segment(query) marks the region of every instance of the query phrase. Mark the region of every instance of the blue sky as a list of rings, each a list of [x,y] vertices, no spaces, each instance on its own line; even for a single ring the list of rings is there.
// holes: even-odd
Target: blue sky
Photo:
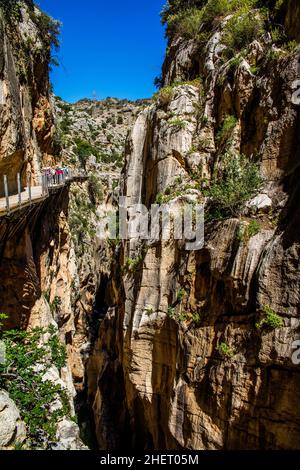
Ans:
[[[52,72],[51,77],[55,93],[71,103],[85,97],[92,98],[95,93],[98,100],[109,96],[132,99],[150,97],[155,90],[153,83],[154,77],[160,74],[166,46],[163,27],[161,27],[159,13],[167,0],[36,0],[43,10],[63,23],[61,35],[61,47],[58,55],[61,65]]]

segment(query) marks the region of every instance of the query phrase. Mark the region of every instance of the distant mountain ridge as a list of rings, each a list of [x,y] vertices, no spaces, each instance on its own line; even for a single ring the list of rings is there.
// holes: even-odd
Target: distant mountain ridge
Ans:
[[[55,97],[55,104],[57,125],[57,142],[62,149],[62,158],[66,164],[84,167],[87,161],[91,156],[95,157],[96,163],[104,167],[109,167],[116,170],[122,167],[124,160],[124,150],[126,137],[140,111],[146,107],[152,100],[147,99],[143,99],[135,101],[113,98],[107,98],[103,100],[95,100],[84,98],[73,104],[64,101],[59,97]]]

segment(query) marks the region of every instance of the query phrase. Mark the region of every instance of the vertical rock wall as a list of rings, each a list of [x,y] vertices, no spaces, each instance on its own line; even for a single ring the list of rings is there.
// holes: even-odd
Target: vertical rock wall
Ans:
[[[108,312],[99,329],[99,336],[88,367],[89,395],[93,407],[99,444],[103,449],[117,449],[124,445],[148,449],[294,449],[300,446],[299,366],[292,364],[292,343],[299,338],[299,195],[299,107],[292,105],[293,82],[299,78],[299,48],[292,54],[281,53],[274,59],[267,56],[268,37],[261,43],[255,41],[249,46],[247,55],[233,68],[220,60],[224,22],[220,22],[205,47],[177,37],[171,45],[164,69],[164,85],[177,83],[164,101],[158,101],[139,115],[127,144],[127,156],[121,191],[129,207],[141,202],[148,207],[163,196],[173,203],[185,200],[204,201],[198,182],[210,178],[222,165],[224,145],[218,134],[226,115],[236,115],[230,142],[231,150],[257,158],[264,182],[259,200],[269,201],[249,213],[246,209],[240,217],[206,223],[204,248],[198,251],[186,251],[184,243],[172,240],[155,242],[138,240],[124,241],[115,251],[116,264],[111,285],[107,289]],[[256,327],[267,305],[282,319],[281,328],[263,330]],[[240,237],[241,230],[249,225],[253,218],[260,224],[259,232],[247,238]],[[254,57],[259,66],[258,74],[250,68]],[[200,83],[190,82],[200,75]]]
[[[50,101],[50,88],[48,72],[50,57],[50,43],[46,32],[41,30],[41,12],[33,6],[23,3],[19,13],[8,17],[0,9],[0,130],[0,175],[6,174],[8,178],[10,191],[17,190],[16,174],[20,171],[23,184],[26,185],[28,172],[32,174],[33,178],[37,178],[44,158],[52,153],[52,141],[54,130],[52,107]],[[0,194],[3,195],[3,182],[1,177],[0,188]]]

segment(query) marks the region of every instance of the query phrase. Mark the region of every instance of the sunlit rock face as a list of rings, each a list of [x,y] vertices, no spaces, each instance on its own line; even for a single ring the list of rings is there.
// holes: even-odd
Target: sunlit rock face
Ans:
[[[77,411],[77,405],[85,407],[84,393],[86,372],[85,367],[95,336],[95,329],[99,322],[99,318],[94,319],[94,310],[98,306],[101,315],[103,301],[99,287],[110,276],[111,250],[96,234],[101,211],[106,212],[113,206],[117,191],[114,185],[118,182],[124,160],[124,144],[127,133],[136,115],[148,104],[147,100],[136,101],[108,99],[100,102],[82,100],[73,106],[51,95],[49,76],[50,47],[48,36],[42,26],[46,20],[41,12],[28,1],[23,2],[19,15],[9,18],[0,12],[0,193],[3,197],[3,176],[7,175],[10,195],[17,191],[17,173],[21,174],[22,186],[26,186],[29,174],[33,183],[40,183],[41,169],[46,166],[64,162],[73,172],[86,171],[88,177],[83,181],[69,183],[63,188],[51,191],[48,198],[0,219],[0,293],[1,309],[8,317],[4,322],[4,328],[28,330],[35,328],[48,328],[51,324],[56,328],[59,341],[66,347],[67,359],[66,367],[51,376],[52,381],[64,386],[68,393],[72,417]],[[67,417],[57,424],[57,449],[83,449],[78,426]],[[91,144],[98,154],[88,155],[84,166],[74,150],[74,138]],[[63,123],[67,119],[73,124],[62,132]],[[95,158],[104,155],[105,163]],[[24,436],[24,448],[28,445]],[[63,145],[67,139],[70,145]]]
[[[79,375],[81,382],[84,375],[84,368],[81,358],[81,347],[86,346],[88,336],[80,330],[80,321],[75,317],[74,294],[79,275],[68,219],[69,211],[69,185],[54,191],[44,200],[13,212],[7,218],[2,212],[0,220],[0,296],[1,310],[7,317],[0,329],[30,330],[34,328],[48,329],[51,324],[56,328],[59,341],[66,347],[67,357],[66,365],[60,370],[53,367],[48,378],[53,384],[61,386],[66,392],[69,401],[70,413],[58,424],[57,441],[61,449],[84,448],[79,436],[79,428],[70,418],[74,416],[75,378]],[[10,195],[17,190],[17,173],[21,174],[22,185],[27,186],[27,177],[31,175],[33,185],[38,183],[42,167],[47,163],[54,164],[54,114],[49,81],[50,41],[44,26],[42,14],[29,0],[17,6],[16,13],[9,16],[0,10],[0,191],[3,197],[3,176],[7,175]],[[6,449],[27,448],[33,436],[28,436],[28,426],[22,421],[23,410],[16,405],[4,390],[0,390],[0,447]],[[41,448],[49,447],[51,443],[44,442]]]
[[[142,202],[147,208],[164,194],[172,203],[193,194],[198,202],[206,202],[196,182],[211,177],[223,165],[224,141],[218,133],[226,116],[236,116],[229,144],[229,150],[257,157],[263,182],[258,195],[250,199],[240,216],[205,223],[205,246],[197,251],[186,251],[183,243],[174,240],[142,241],[135,239],[124,241],[115,250],[115,262],[111,280],[106,288],[107,313],[100,326],[97,340],[87,370],[90,401],[93,405],[98,441],[101,448],[114,449],[128,446],[151,449],[294,449],[300,446],[299,367],[292,362],[293,342],[299,338],[299,209],[297,201],[299,197],[299,109],[291,103],[293,81],[299,79],[299,52],[281,55],[275,60],[264,59],[268,42],[254,41],[245,56],[234,69],[221,61],[223,22],[205,46],[200,47],[193,42],[176,38],[170,46],[164,69],[164,85],[180,82],[163,102],[157,101],[139,115],[127,143],[127,156],[121,184],[121,192],[129,207]],[[280,328],[260,328],[263,310],[268,306],[281,317]],[[241,235],[254,218],[259,224],[257,232],[248,236]],[[257,75],[251,66],[253,57],[264,62]],[[181,314],[174,319],[173,308]],[[200,83],[192,81],[201,74]],[[128,258],[133,267],[128,270]]]

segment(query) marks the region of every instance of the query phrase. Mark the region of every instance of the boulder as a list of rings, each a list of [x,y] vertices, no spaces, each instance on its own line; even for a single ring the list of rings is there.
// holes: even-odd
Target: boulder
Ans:
[[[15,447],[13,445],[23,443],[26,437],[26,427],[24,423],[21,419],[19,410],[13,400],[11,400],[7,392],[0,390],[0,450],[11,449]]]
[[[58,427],[57,434],[58,442],[55,447],[55,450],[89,450],[83,443],[80,438],[79,431],[77,424],[67,419],[65,419],[58,423]]]

